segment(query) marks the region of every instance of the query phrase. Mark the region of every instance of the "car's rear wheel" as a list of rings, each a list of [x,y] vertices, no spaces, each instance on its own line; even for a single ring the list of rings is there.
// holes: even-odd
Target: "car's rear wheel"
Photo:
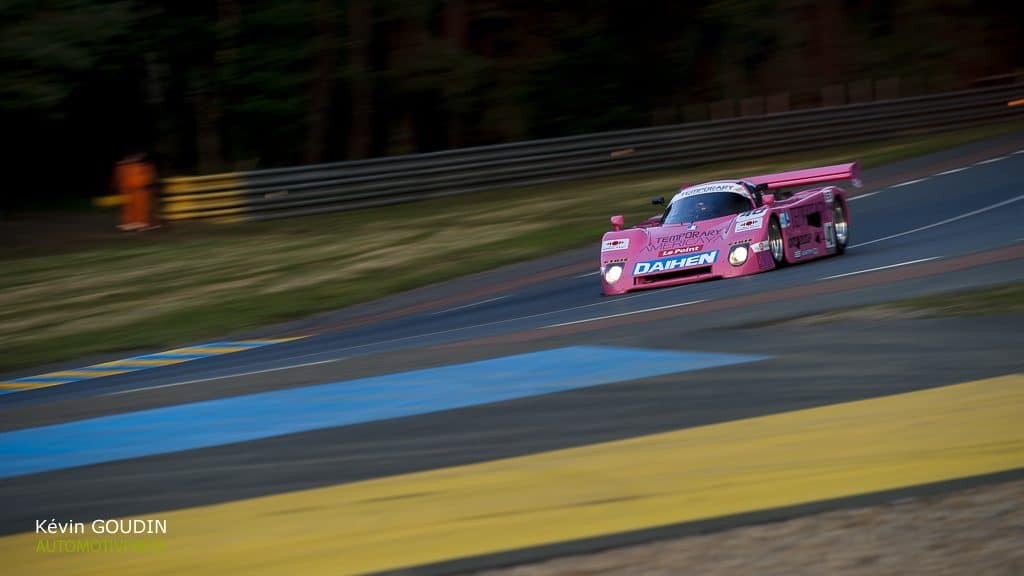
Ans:
[[[833,204],[832,208],[833,224],[833,230],[835,237],[836,253],[841,254],[845,252],[849,238],[849,227],[844,208],[842,202],[837,199]]]
[[[781,231],[781,227],[776,217],[772,216],[769,221],[768,228],[768,235],[769,249],[773,260],[776,267],[780,267],[786,265],[785,248],[785,242]]]

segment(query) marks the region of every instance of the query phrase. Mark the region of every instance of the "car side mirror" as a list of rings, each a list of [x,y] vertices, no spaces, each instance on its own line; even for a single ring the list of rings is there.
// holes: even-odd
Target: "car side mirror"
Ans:
[[[762,205],[767,206],[771,206],[775,201],[775,194],[764,194],[762,197]]]
[[[624,225],[624,219],[622,215],[615,215],[610,218],[610,221],[615,231],[619,231]]]
[[[660,197],[656,197],[652,198],[651,203],[653,205],[664,205],[665,203],[665,198],[662,196],[658,196]]]

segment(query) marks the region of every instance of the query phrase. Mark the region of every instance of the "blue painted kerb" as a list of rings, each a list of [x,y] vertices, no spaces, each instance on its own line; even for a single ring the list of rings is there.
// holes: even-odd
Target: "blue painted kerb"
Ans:
[[[610,347],[574,346],[435,368],[185,404],[0,433],[0,478],[254,440],[313,430],[430,413],[611,383],[764,359],[756,356]]]

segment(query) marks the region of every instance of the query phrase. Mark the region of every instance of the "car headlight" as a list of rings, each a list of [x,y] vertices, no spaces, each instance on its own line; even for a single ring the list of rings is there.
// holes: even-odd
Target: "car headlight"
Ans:
[[[745,263],[747,260],[749,252],[746,245],[738,245],[731,248],[729,255],[729,262],[734,266],[739,266]]]
[[[606,267],[604,271],[604,279],[609,284],[614,284],[622,277],[623,268],[622,264],[613,264]]]

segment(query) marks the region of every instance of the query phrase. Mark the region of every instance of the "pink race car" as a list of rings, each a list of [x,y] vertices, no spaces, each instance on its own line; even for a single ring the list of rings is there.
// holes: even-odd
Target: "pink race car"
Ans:
[[[849,239],[849,219],[846,192],[837,186],[819,187],[782,195],[781,190],[852,179],[854,187],[860,187],[859,164],[845,164],[725,181],[716,181],[683,188],[671,201],[661,215],[629,229],[623,229],[623,217],[619,215],[610,218],[615,230],[605,234],[602,240],[600,273],[604,295],[614,295],[636,290],[759,273],[786,265],[843,253]],[[653,204],[664,204],[664,198],[655,198]]]

